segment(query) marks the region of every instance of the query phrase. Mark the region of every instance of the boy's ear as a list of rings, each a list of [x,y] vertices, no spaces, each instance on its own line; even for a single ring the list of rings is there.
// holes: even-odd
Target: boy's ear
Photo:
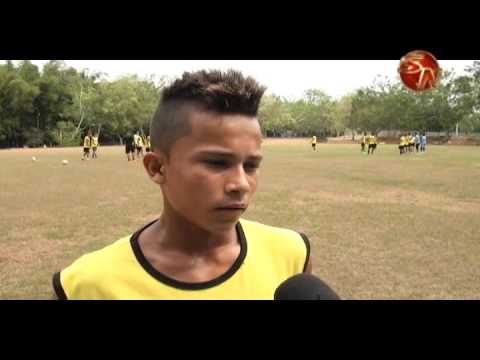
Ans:
[[[162,154],[154,152],[151,152],[144,155],[143,159],[143,163],[146,170],[151,180],[161,186],[165,181],[165,169],[166,157]]]

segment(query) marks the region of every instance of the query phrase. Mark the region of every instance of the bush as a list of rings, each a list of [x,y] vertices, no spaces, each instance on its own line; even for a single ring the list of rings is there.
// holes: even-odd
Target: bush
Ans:
[[[61,146],[78,146],[81,141],[80,134],[74,135],[76,130],[74,124],[67,122],[58,122],[56,128],[48,132],[48,138],[53,144]]]
[[[23,131],[23,136],[25,139],[25,144],[29,147],[42,147],[45,142],[45,132],[39,129],[35,128],[30,128],[32,129],[27,129]]]

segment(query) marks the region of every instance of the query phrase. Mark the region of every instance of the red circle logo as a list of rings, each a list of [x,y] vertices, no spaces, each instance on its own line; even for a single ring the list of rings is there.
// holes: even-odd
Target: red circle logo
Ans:
[[[409,89],[416,91],[422,91],[431,89],[437,86],[439,82],[441,74],[441,70],[435,57],[429,52],[421,50],[418,50],[410,52],[401,58],[398,70],[402,81]]]

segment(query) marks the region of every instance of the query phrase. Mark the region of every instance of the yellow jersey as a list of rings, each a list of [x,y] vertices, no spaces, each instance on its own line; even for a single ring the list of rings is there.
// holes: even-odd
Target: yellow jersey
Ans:
[[[316,144],[317,143],[317,139],[316,136],[313,136],[311,142],[312,144]]]
[[[370,135],[369,144],[376,144],[377,142],[376,137],[372,135],[371,137]]]
[[[94,136],[92,136],[91,141],[91,146],[94,147],[98,147],[98,137]]]
[[[91,146],[91,140],[89,136],[85,136],[84,141],[84,148],[90,148]]]
[[[310,255],[309,239],[303,234],[287,229],[268,226],[255,222],[242,219],[236,225],[237,234],[241,247],[240,254],[229,270],[217,278],[201,283],[187,283],[176,280],[154,269],[143,254],[138,242],[139,234],[155,222],[150,223],[132,235],[121,239],[98,251],[82,256],[67,268],[53,276],[53,286],[59,299],[122,299],[215,300],[242,299],[259,300],[272,300],[277,287],[288,278],[305,271]]]
[[[134,140],[135,146],[140,147],[144,146],[143,145],[143,142],[141,136],[137,135],[134,135]]]

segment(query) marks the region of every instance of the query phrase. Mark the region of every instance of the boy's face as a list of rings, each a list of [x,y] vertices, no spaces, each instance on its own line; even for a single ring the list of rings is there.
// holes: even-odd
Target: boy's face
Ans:
[[[231,229],[248,206],[256,190],[260,163],[262,158],[261,151],[262,135],[257,119],[242,115],[224,115],[207,112],[192,112],[190,118],[192,131],[190,135],[179,138],[173,145],[170,152],[169,160],[165,162],[164,169],[165,177],[162,186],[163,192],[172,208],[189,222],[211,232]]]

